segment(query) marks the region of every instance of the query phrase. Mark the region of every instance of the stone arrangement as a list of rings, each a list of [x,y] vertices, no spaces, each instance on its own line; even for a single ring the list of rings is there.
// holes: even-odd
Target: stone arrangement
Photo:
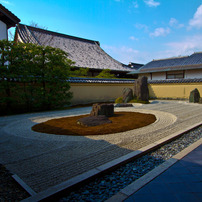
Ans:
[[[90,116],[82,118],[77,121],[77,124],[82,125],[87,127],[90,126],[96,126],[108,123],[112,123],[112,121],[107,118],[110,117],[114,115],[114,105],[112,104],[106,104],[102,103],[104,104],[93,104],[91,114],[90,112]]]
[[[100,115],[98,116],[90,116],[82,118],[77,121],[77,124],[85,126],[94,126],[101,125],[107,123],[112,123],[112,121],[108,119],[105,115]]]
[[[114,106],[116,107],[133,107],[133,104],[127,103],[119,103]]]
[[[123,102],[126,103],[127,103],[133,99],[133,92],[131,88],[124,88],[123,91]]]
[[[136,80],[134,86],[134,95],[138,100],[145,101],[149,101],[149,93],[148,86],[147,77],[143,76],[145,77],[142,77]]]
[[[110,117],[114,115],[114,105],[112,104],[93,104],[91,114],[90,112],[90,116],[92,116],[105,115],[106,117]]]
[[[200,99],[200,94],[197,88],[194,89],[194,90],[190,92],[189,101],[190,102],[195,103],[199,103]]]

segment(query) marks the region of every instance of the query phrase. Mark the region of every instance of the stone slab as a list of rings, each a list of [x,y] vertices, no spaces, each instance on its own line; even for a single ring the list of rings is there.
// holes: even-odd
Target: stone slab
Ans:
[[[179,153],[174,156],[173,157],[157,167],[137,180],[126,187],[120,191],[115,195],[108,199],[107,202],[113,202],[116,198],[116,202],[120,202],[126,199],[131,195],[138,191],[140,189],[158,176],[166,170],[184,157],[189,153],[195,149],[200,145],[202,144],[202,137],[201,139],[191,145],[183,150]],[[118,197],[120,194],[122,197],[119,201]],[[124,197],[125,195],[125,199]]]

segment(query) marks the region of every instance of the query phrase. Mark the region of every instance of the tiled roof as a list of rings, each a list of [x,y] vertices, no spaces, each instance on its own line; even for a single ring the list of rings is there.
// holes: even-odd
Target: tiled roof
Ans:
[[[111,79],[93,78],[88,78],[74,77],[70,77],[68,81],[71,83],[119,83],[130,84],[135,82],[135,79]],[[200,80],[200,78],[198,79],[178,79],[160,80],[148,80],[148,83],[151,84],[156,84],[179,83],[198,83],[202,82],[202,77]]]
[[[16,29],[16,35],[15,40],[17,40],[25,43],[29,42],[41,45],[50,46],[61,49],[68,53],[68,58],[75,62],[75,66],[80,67],[87,67],[93,69],[107,69],[119,71],[124,71],[128,72],[132,70],[125,65],[117,61],[110,56],[103,50],[102,50],[98,41],[89,40],[62,34],[41,29],[29,26],[19,24]]]
[[[7,23],[8,28],[13,27],[20,22],[20,19],[7,9],[1,4],[0,5],[0,20],[4,22],[6,25]]]
[[[189,69],[202,69],[202,52],[198,52],[189,56],[172,58],[156,60],[154,60],[148,63],[142,67],[137,71],[133,71],[129,74],[141,73],[144,73],[168,71],[184,70]]]
[[[149,80],[148,83],[151,84],[162,84],[166,83],[164,84],[171,83],[198,83],[202,82],[202,78],[196,78],[194,79],[174,79],[160,80]]]
[[[130,62],[128,66],[132,69],[135,70],[137,70],[143,66],[143,64],[136,63]]]
[[[70,77],[69,80],[70,83],[134,83],[135,80],[133,79],[112,79],[96,78],[88,78],[74,77]]]

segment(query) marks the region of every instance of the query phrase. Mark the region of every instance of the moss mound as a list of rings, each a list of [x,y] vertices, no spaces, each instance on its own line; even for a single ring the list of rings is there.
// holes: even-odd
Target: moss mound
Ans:
[[[88,127],[80,125],[77,124],[77,120],[81,118],[89,116],[90,115],[83,115],[71,117],[67,117],[63,118],[49,120],[45,122],[38,124],[34,125],[32,128],[33,131],[51,134],[62,135],[84,136],[95,135],[100,135],[116,133],[123,132],[143,127],[155,122],[156,121],[156,117],[154,115],[150,114],[146,114],[134,112],[116,112],[114,116],[109,118],[112,122],[112,123],[103,124],[101,125]]]

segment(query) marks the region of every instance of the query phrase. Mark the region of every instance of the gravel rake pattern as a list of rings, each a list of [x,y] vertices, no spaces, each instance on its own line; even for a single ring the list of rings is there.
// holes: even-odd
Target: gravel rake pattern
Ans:
[[[59,200],[60,202],[73,201],[104,201],[111,197],[125,187],[141,177],[156,167],[172,157],[201,138],[202,138],[202,126],[199,127],[188,132],[179,138],[163,146],[158,149],[120,167],[114,171],[102,177],[97,178],[79,189],[70,193]]]

